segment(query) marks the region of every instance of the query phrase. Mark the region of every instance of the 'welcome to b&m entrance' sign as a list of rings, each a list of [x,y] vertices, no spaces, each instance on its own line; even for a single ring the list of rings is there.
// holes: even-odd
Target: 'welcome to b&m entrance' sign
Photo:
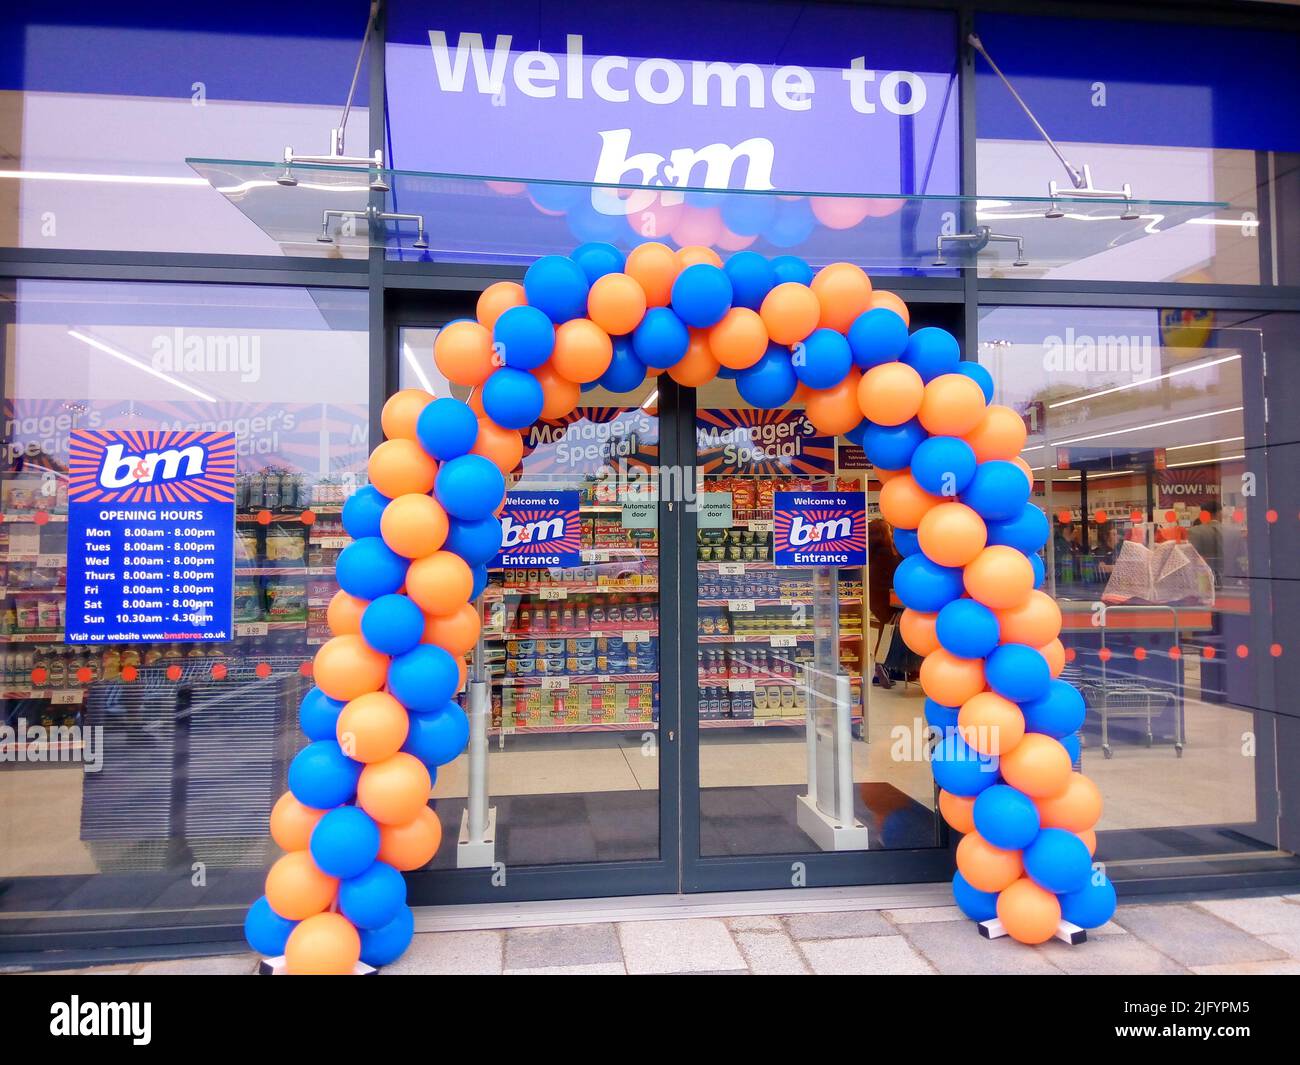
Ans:
[[[807,567],[826,566],[863,566],[866,561],[866,518],[864,493],[821,493],[777,492],[774,496],[774,561],[779,566]]]
[[[495,564],[500,567],[572,567],[580,564],[581,540],[579,493],[574,489],[552,492],[508,492],[501,518],[502,532],[502,547]]]

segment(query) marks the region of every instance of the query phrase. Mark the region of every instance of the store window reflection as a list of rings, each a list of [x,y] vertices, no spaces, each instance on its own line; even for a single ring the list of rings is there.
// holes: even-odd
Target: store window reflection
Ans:
[[[1272,817],[1272,720],[1256,679],[1272,648],[1269,581],[1252,578],[1248,541],[1252,524],[1265,525],[1269,487],[1248,456],[1263,443],[1262,373],[1266,327],[1250,317],[1180,309],[988,308],[981,313],[979,357],[998,383],[997,399],[1023,414],[1030,431],[1023,455],[1036,475],[1034,498],[1051,519],[1053,531],[1044,551],[1047,586],[1063,607],[1067,678],[1082,688],[1088,706],[1082,757],[1107,798],[1099,857],[1117,861],[1270,849],[1276,840]]]
[[[334,592],[333,563],[345,541],[340,522],[341,504],[363,476],[369,444],[367,300],[363,291],[92,282],[19,281],[4,292],[4,448],[0,484],[3,609],[0,626],[6,754],[0,766],[0,879],[5,910],[12,912],[103,906],[194,911],[246,901],[273,855],[265,823],[297,744],[297,706],[308,685],[314,647],[328,638],[324,610]],[[68,556],[68,434],[75,429],[199,429],[234,433],[238,454],[233,572],[233,639],[223,642],[72,645],[64,642]],[[28,729],[56,729],[43,748]]]

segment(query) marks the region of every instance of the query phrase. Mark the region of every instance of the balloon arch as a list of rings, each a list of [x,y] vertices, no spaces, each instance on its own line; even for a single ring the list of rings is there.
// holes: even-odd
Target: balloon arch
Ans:
[[[895,294],[874,290],[861,268],[840,262],[814,272],[801,258],[738,252],[724,262],[709,248],[643,243],[626,255],[607,243],[537,260],[519,283],[495,283],[478,298],[477,318],[445,326],[435,342],[434,362],[449,382],[475,389],[470,402],[405,389],[382,409],[384,440],[369,457],[369,485],[349,498],[342,519],[354,542],[341,553],[328,621],[332,637],[315,655],[313,688],[303,700],[299,721],[310,742],[294,759],[270,821],[271,836],[283,849],[246,921],[247,940],[263,955],[283,955],[289,973],[349,973],[359,961],[378,967],[400,957],[414,934],[402,873],[428,864],[440,845],[441,825],[427,802],[436,768],[457,758],[468,741],[468,719],[455,701],[482,624],[476,601],[499,546],[504,477],[521,462],[525,427],[572,411],[585,384],[627,393],[661,371],[688,388],[732,376],[744,401],[764,409],[802,401],[815,428],[861,444],[882,482],[878,501],[903,559],[895,575],[903,640],[920,656],[926,719],[939,735],[931,757],[942,816],[960,834],[953,887],[956,904],[974,921],[998,917],[1009,935],[1027,944],[1047,941],[1063,919],[1086,928],[1104,923],[1115,909],[1115,889],[1091,861],[1102,804],[1096,785],[1072,769],[1085,710],[1081,695],[1059,676],[1065,664],[1059,607],[1041,590],[1048,519],[1030,500],[1033,476],[1020,454],[1027,434],[1019,414],[992,403],[992,379],[980,365],[961,359],[955,337],[935,327],[909,332],[909,309]]]

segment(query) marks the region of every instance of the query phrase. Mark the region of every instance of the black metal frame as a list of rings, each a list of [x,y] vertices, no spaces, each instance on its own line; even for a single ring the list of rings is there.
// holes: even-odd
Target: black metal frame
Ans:
[[[938,880],[951,873],[948,849],[705,859],[698,858],[698,809],[682,788],[698,778],[698,730],[692,673],[696,570],[692,552],[675,551],[677,563],[661,614],[663,690],[680,692],[680,701],[665,697],[660,734],[675,730],[676,739],[662,745],[661,812],[663,826],[681,825],[680,846],[669,847],[659,861],[539,867],[510,871],[504,888],[484,887],[481,872],[461,871],[420,874],[411,878],[411,901],[420,904],[599,896],[646,893],[789,886],[792,862],[803,863],[808,886]],[[522,276],[520,268],[387,262],[382,248],[373,248],[366,260],[330,260],[206,254],[51,251],[0,248],[0,284],[23,279],[125,280],[186,283],[343,287],[369,291],[371,434],[379,440],[379,400],[398,387],[396,332],[405,324],[435,324],[441,310],[466,303],[491,281]],[[1300,314],[1300,286],[1235,286],[985,279],[972,269],[957,277],[879,279],[911,302],[960,305],[967,347],[977,337],[980,308],[1005,305],[1196,308]],[[828,0],[863,6],[919,6],[954,12],[960,65],[961,192],[974,195],[976,150],[974,59],[964,42],[979,11],[1166,23],[1194,18],[1206,24],[1296,30],[1296,9],[1258,4],[1247,7],[1208,0],[1151,0],[1140,8],[1118,3],[928,0],[918,5],[889,0]],[[28,950],[55,942],[101,946],[179,937],[191,941],[238,938],[223,910],[201,926],[171,926],[166,914],[151,926],[146,912],[125,923],[141,927],[115,932],[109,928],[47,934],[30,922],[14,940],[0,930],[0,943]],[[1263,870],[1225,875],[1187,870],[1187,879],[1167,880],[1159,866],[1124,883],[1124,892],[1263,887],[1290,881],[1291,874]],[[693,393],[664,380],[662,435],[666,462],[694,461]],[[385,145],[384,19],[381,11],[368,64],[371,145]],[[693,538],[693,515],[666,511],[661,503],[661,529],[670,548]],[[1300,838],[1300,805],[1293,782],[1280,800],[1284,840]],[[1271,714],[1289,730],[1281,739],[1281,750],[1300,749],[1300,718]],[[1293,420],[1275,444],[1300,439]],[[1273,532],[1272,551],[1285,546]]]

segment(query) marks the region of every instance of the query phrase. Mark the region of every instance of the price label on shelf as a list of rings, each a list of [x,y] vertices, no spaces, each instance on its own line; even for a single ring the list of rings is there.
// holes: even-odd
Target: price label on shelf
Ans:
[[[568,691],[570,687],[570,678],[566,676],[561,676],[557,677],[546,677],[542,678],[540,684],[541,690],[545,692]]]
[[[345,536],[320,536],[311,538],[312,543],[324,549],[343,549],[347,547],[352,543],[352,538]]]
[[[772,635],[770,638],[770,645],[774,648],[794,648],[797,644],[797,640],[795,636],[791,635]]]
[[[627,630],[622,633],[622,639],[624,643],[629,644],[644,643],[649,641],[650,637],[650,632],[646,630]]]
[[[751,693],[755,691],[755,681],[752,679],[729,679],[727,685],[729,692],[749,692]]]
[[[268,632],[268,624],[265,622],[247,622],[235,624],[235,632],[237,637],[250,637],[265,636]]]
[[[719,575],[724,575],[739,576],[744,575],[746,567],[744,563],[729,562],[719,563],[718,569]]]
[[[64,564],[66,556],[47,554],[38,555],[37,563],[37,567],[46,569],[57,568],[61,568]]]
[[[52,692],[50,700],[53,705],[76,705],[83,703],[83,692],[78,690],[61,690]]]
[[[568,589],[565,587],[543,587],[539,589],[539,598],[543,601],[551,601],[568,599]]]
[[[582,557],[583,561],[591,563],[606,563],[610,561],[610,552],[606,549],[594,549],[588,548],[582,550]]]
[[[748,521],[749,531],[759,533],[772,533],[774,529],[774,521],[771,519],[757,519]]]
[[[753,613],[755,610],[755,600],[751,599],[732,599],[728,601],[728,608],[731,612],[742,613]]]

